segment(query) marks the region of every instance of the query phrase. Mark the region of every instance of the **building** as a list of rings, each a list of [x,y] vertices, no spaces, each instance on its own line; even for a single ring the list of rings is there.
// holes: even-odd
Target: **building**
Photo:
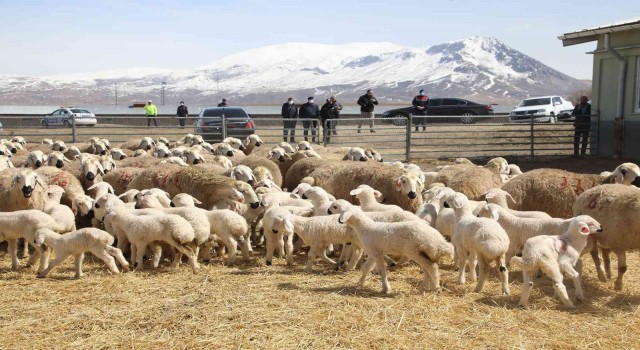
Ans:
[[[587,54],[593,54],[592,103],[592,112],[600,114],[600,123],[598,143],[598,156],[619,156],[636,159],[640,158],[640,100],[640,18],[613,24],[567,33],[558,37],[563,42],[563,46],[567,46],[596,41],[597,49]]]

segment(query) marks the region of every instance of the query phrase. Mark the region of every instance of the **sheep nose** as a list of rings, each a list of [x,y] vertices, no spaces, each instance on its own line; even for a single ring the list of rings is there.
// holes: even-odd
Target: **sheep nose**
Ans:
[[[17,147],[16,149],[15,147],[11,149],[11,153],[15,154],[16,152],[17,154]]]
[[[601,227],[597,230],[595,231],[598,232],[600,233],[603,232],[603,228]]]
[[[62,168],[64,166],[64,162],[61,160],[57,160],[56,165],[57,168]]]
[[[172,202],[170,202],[170,207],[175,207],[175,204]]]
[[[416,192],[412,191],[408,193],[408,197],[411,199],[415,199],[417,195]]]
[[[136,209],[140,209],[139,205],[136,203],[134,207]]]
[[[199,159],[195,159],[193,162],[194,165],[200,164],[201,162],[201,160]]]
[[[169,156],[169,154],[167,153],[166,154],[165,153],[163,157],[165,158],[168,158]]]
[[[329,215],[333,215],[332,211],[330,210],[332,209],[328,209],[327,212]]]
[[[443,206],[445,208],[450,208],[449,204],[446,202],[445,202]]]
[[[277,159],[281,162],[284,162],[285,160],[284,156],[281,156]]]
[[[259,207],[260,203],[259,202],[255,202],[250,204],[251,208],[256,209]]]
[[[38,167],[42,166],[42,161],[39,160],[35,162],[36,167]]]
[[[5,152],[1,151],[0,150],[0,155],[5,155]]]
[[[233,151],[228,151],[227,154],[227,156],[232,157],[233,155]]]
[[[102,151],[101,150],[100,155],[106,155],[106,151]]]
[[[252,186],[254,185],[254,181],[255,180],[251,179],[247,181],[248,184]]]
[[[93,210],[89,210],[87,214],[87,217],[90,219],[94,217],[95,215],[94,211]]]
[[[358,160],[361,161],[367,161],[367,158],[366,157],[362,157]]]
[[[244,145],[241,145],[239,148],[239,150],[243,151],[247,149],[246,148]]]
[[[382,158],[378,161],[380,162],[384,162],[383,158]]]
[[[278,230],[274,229],[272,229],[272,232],[275,234],[279,233],[278,232]]]
[[[301,196],[301,198],[306,200],[307,199],[309,198],[304,194]]]
[[[23,194],[24,197],[29,198],[32,196],[33,188],[30,186],[23,186],[22,190]]]
[[[256,147],[259,147],[263,144],[261,142],[257,142],[256,145]]]
[[[151,146],[149,144],[146,148],[146,150],[151,150]]]
[[[87,180],[92,181],[95,179],[95,174],[92,172],[88,172],[86,176]]]

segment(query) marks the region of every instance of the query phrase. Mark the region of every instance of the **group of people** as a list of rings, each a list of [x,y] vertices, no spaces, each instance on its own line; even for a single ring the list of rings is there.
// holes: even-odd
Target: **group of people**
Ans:
[[[157,118],[158,112],[157,106],[153,104],[152,100],[148,100],[148,101],[144,108],[147,119],[147,126],[150,127],[153,121],[155,127],[159,127],[158,126]],[[176,114],[180,127],[184,128],[189,113],[188,108],[183,101],[181,101],[177,109]],[[221,102],[216,107],[229,107],[228,100],[224,97]]]

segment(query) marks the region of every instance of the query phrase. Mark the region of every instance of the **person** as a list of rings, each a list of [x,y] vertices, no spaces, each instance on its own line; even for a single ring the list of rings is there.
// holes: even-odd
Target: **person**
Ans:
[[[580,154],[584,156],[586,153],[586,149],[589,137],[591,118],[591,106],[588,102],[588,96],[581,96],[579,104],[575,106],[572,115],[574,118],[574,127],[575,131],[574,138],[574,156],[578,156],[578,150],[580,141],[582,141]]]
[[[361,117],[362,119],[366,118],[370,119],[369,125],[370,127],[370,132],[373,133],[375,132],[374,128],[374,108],[378,103],[377,99],[373,95],[372,89],[368,89],[365,95],[360,96],[358,100],[357,99],[357,104],[360,105]],[[363,121],[360,119],[358,126],[358,133],[360,133]]]
[[[156,119],[158,111],[157,112],[157,108],[152,102],[152,100],[149,100],[147,104],[144,108],[146,113],[147,119],[147,126],[150,127],[151,123],[152,119],[153,120],[155,127],[159,127]]]
[[[185,121],[188,115],[188,109],[186,105],[185,106],[184,101],[180,101],[180,104],[177,109],[177,115],[179,123],[179,124],[183,129],[185,126]]]
[[[418,117],[414,119],[415,131],[418,132],[419,130],[419,126],[421,125],[423,131],[426,131],[426,125],[427,121],[426,117],[428,108],[429,101],[429,97],[424,94],[424,90],[422,88],[419,92],[419,95],[415,96],[412,102],[413,108],[411,113],[413,117]]]
[[[311,97],[308,97],[307,102],[302,105],[299,110],[299,115],[300,119],[303,119],[302,122],[304,130],[303,131],[305,141],[308,141],[308,133],[310,129],[312,137],[312,142],[316,143],[316,138],[317,120],[309,120],[312,119],[317,119],[320,115],[320,109],[318,105],[314,103],[314,99],[312,95]]]
[[[298,114],[298,109],[294,102],[292,97],[289,97],[287,102],[282,105],[281,114],[283,121],[283,139],[286,143],[289,136],[289,142],[295,142],[295,130],[297,122]]]
[[[331,96],[322,107],[320,111],[320,115],[322,119],[323,133],[325,142],[329,143],[330,141],[331,134],[337,135],[335,128],[336,128],[337,119],[339,118],[339,114],[342,109],[341,104],[336,100],[335,96]]]
[[[223,98],[221,102],[216,106],[218,107],[229,107],[229,105],[226,98]]]

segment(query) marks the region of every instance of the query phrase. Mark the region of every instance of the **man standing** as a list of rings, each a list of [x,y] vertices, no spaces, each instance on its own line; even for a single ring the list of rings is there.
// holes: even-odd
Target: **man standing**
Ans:
[[[412,117],[418,117],[414,119],[415,131],[418,132],[419,130],[419,126],[421,125],[423,131],[426,131],[426,125],[427,121],[426,118],[428,107],[429,101],[429,97],[424,94],[424,90],[422,88],[419,92],[419,95],[415,96],[412,102],[413,107],[412,112]]]
[[[581,96],[579,104],[575,106],[572,115],[575,118],[574,123],[575,132],[574,137],[574,156],[578,156],[578,150],[580,139],[582,139],[581,152],[580,154],[584,156],[586,153],[586,149],[589,138],[590,125],[591,121],[591,106],[588,102],[588,96]]]
[[[331,96],[322,107],[320,112],[322,119],[323,133],[325,142],[329,143],[330,141],[331,134],[337,135],[335,128],[336,128],[337,119],[339,118],[339,115],[342,108],[341,104],[336,100],[335,96]]]
[[[360,105],[361,114],[360,118],[364,119],[366,118],[370,119],[369,126],[370,124],[370,132],[373,133],[375,132],[373,128],[374,126],[374,108],[378,103],[377,99],[374,97],[371,89],[368,89],[365,95],[360,96],[358,100],[357,99],[357,104]],[[360,120],[358,126],[358,133],[362,132],[361,131],[361,127],[363,122],[364,121]]]
[[[180,105],[177,109],[177,115],[180,127],[183,128],[185,127],[185,122],[186,118],[188,115],[188,109],[186,105],[181,100]]]
[[[307,98],[307,103],[301,105],[299,112],[299,116],[302,120],[303,126],[303,132],[305,141],[308,141],[308,131],[311,130],[312,142],[315,143],[316,141],[316,136],[317,120],[309,120],[312,119],[317,119],[320,114],[320,109],[318,105],[314,103],[313,96]]]
[[[218,107],[229,107],[229,105],[226,98],[223,98],[221,102],[216,106]]]
[[[147,126],[150,127],[151,123],[152,119],[153,120],[155,127],[159,127],[156,119],[158,111],[157,112],[157,107],[153,104],[151,100],[149,100],[147,104],[144,108],[146,113],[147,119]]]
[[[283,139],[286,143],[289,136],[289,142],[295,142],[295,130],[297,122],[298,114],[298,109],[294,102],[292,97],[289,97],[287,102],[282,105],[281,114],[283,121]]]

